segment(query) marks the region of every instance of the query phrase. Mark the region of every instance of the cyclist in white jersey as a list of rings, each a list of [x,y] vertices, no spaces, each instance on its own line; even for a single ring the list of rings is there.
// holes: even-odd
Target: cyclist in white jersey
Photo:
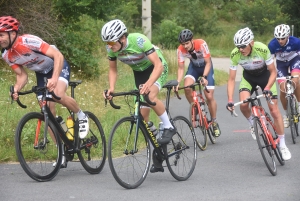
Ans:
[[[280,140],[280,149],[284,160],[288,160],[291,158],[291,154],[285,143],[284,127],[283,126],[282,116],[279,110],[277,102],[277,91],[275,82],[276,80],[276,69],[268,47],[264,44],[259,42],[254,42],[254,36],[251,30],[248,28],[241,29],[234,35],[234,43],[236,47],[232,50],[230,60],[231,58],[231,63],[228,82],[228,103],[225,107],[232,112],[233,106],[233,99],[235,83],[236,72],[238,65],[243,66],[243,75],[239,89],[239,95],[240,101],[244,100],[250,96],[258,86],[263,89],[263,94],[271,97],[274,104],[268,103],[271,115],[274,119],[274,123]],[[251,127],[251,135],[256,141],[256,138],[253,127],[253,117],[251,113],[251,109],[249,107],[249,103],[240,104],[240,110],[247,119]]]
[[[276,58],[277,70],[277,77],[283,77],[288,76],[289,72],[292,76],[299,75],[300,78],[300,55],[299,57],[300,49],[300,39],[296,37],[290,36],[290,28],[287,24],[282,24],[275,27],[274,34],[274,38],[269,42],[268,46],[272,55]],[[289,127],[289,121],[287,113],[287,100],[285,96],[285,88],[284,83],[283,85],[284,80],[277,80],[280,87],[280,99],[283,107],[285,111],[285,115],[283,117],[284,127]],[[298,102],[300,101],[300,89],[299,78],[292,78],[296,85],[295,94],[297,98]],[[300,102],[298,104],[298,111],[300,114]]]
[[[38,86],[44,86],[44,77],[48,78],[47,86],[50,91],[54,91],[55,94],[61,98],[61,100],[55,100],[77,114],[79,121],[79,134],[80,138],[84,138],[87,134],[89,129],[88,118],[79,107],[75,100],[71,97],[66,95],[66,92],[70,76],[70,68],[60,51],[53,46],[50,45],[38,37],[29,34],[21,35],[18,34],[19,28],[19,24],[18,20],[10,16],[2,16],[0,19],[0,44],[2,51],[2,57],[7,64],[12,68],[16,75],[16,83],[14,86],[14,92],[12,95],[15,101],[18,97],[17,91],[18,92],[27,84],[28,76],[24,68],[25,67],[35,72]],[[50,101],[49,104],[50,109],[54,116],[56,115],[55,106],[55,102]],[[65,157],[63,157],[62,167],[66,167]]]

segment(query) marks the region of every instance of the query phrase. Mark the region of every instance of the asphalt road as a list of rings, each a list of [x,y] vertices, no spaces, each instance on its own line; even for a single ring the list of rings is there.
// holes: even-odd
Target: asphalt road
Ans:
[[[79,163],[70,162],[67,169],[61,169],[57,176],[51,181],[42,183],[34,181],[26,175],[19,164],[0,164],[0,200],[7,201],[20,200],[24,201],[41,200],[47,201],[58,200],[105,200],[112,201],[119,200],[142,201],[154,200],[173,201],[181,200],[230,201],[238,201],[242,200],[261,201],[269,200],[278,201],[300,201],[300,137],[297,138],[298,143],[293,145],[289,129],[285,129],[286,135],[286,142],[292,154],[292,158],[283,166],[278,165],[278,172],[277,176],[272,176],[265,165],[256,142],[252,138],[250,134],[247,122],[238,109],[236,111],[240,117],[231,117],[229,113],[225,108],[227,99],[226,86],[216,87],[215,96],[218,106],[218,112],[217,116],[222,132],[221,136],[217,139],[217,143],[212,145],[209,141],[207,151],[202,151],[198,150],[197,163],[194,173],[187,181],[179,182],[173,178],[166,168],[164,173],[149,174],[144,183],[136,189],[132,190],[123,189],[114,179],[111,173],[107,161],[102,172],[97,175],[91,175],[86,172]],[[173,98],[170,104],[172,116],[179,115],[188,116],[188,104],[185,98],[178,100]],[[235,96],[238,101],[238,99],[237,83]]]

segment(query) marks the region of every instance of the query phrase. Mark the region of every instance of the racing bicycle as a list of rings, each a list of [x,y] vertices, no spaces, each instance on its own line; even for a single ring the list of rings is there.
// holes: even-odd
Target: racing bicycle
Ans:
[[[58,173],[61,167],[63,152],[68,162],[74,160],[74,154],[77,154],[80,161],[85,170],[91,174],[95,174],[100,173],[104,166],[106,157],[106,142],[104,133],[101,125],[97,117],[92,112],[84,111],[84,113],[89,117],[89,131],[87,135],[84,139],[80,139],[78,133],[79,126],[78,123],[78,119],[75,119],[73,112],[69,111],[74,124],[74,136],[73,140],[68,139],[66,132],[51,112],[48,106],[48,101],[53,101],[53,99],[47,98],[50,93],[47,88],[47,78],[44,78],[45,84],[43,87],[33,86],[31,90],[22,92],[18,92],[18,96],[33,93],[42,93],[41,106],[41,112],[29,112],[22,117],[17,126],[15,133],[15,142],[16,154],[23,169],[27,174],[28,176],[37,181],[48,181],[53,179]],[[82,82],[80,81],[70,81],[68,86],[71,86],[71,95],[74,99],[74,88]],[[18,98],[17,102],[21,108],[26,108]],[[61,99],[51,92],[52,96],[58,100]],[[14,91],[14,87],[11,85],[11,95]],[[53,163],[57,164],[53,168]]]
[[[263,94],[259,95],[257,89],[259,88],[256,88],[254,97],[250,97],[240,102],[234,103],[234,107],[244,103],[251,103],[251,111],[254,116],[253,121],[253,125],[256,137],[257,142],[260,152],[267,167],[271,174],[274,176],[277,174],[277,169],[275,161],[275,156],[281,165],[285,164],[284,158],[283,160],[279,146],[279,139],[275,128],[274,123],[270,115],[266,112],[261,103],[260,98],[262,98],[265,96]],[[265,97],[270,104],[274,104],[269,97]],[[237,117],[237,115],[233,109],[232,114]]]
[[[152,145],[153,149],[152,157],[154,161],[165,161],[170,173],[176,180],[181,181],[187,180],[192,174],[196,165],[197,155],[197,148],[194,130],[189,120],[182,116],[171,117],[169,110],[170,92],[173,87],[178,85],[177,81],[174,80],[167,83],[162,87],[167,89],[166,106],[166,110],[173,126],[177,131],[168,144],[160,145],[155,136],[144,119],[140,112],[140,106],[147,106],[157,104],[150,101],[147,95],[144,96],[146,102],[142,101],[142,96],[138,90],[109,94],[114,98],[120,96],[124,96],[128,106],[131,108],[128,98],[131,97],[135,97],[135,104],[131,113],[130,116],[122,118],[116,122],[111,131],[108,143],[108,160],[111,171],[116,181],[123,187],[129,189],[134,189],[141,185],[146,178],[149,171],[151,155],[150,144]],[[120,109],[120,106],[115,105],[112,98],[109,102],[112,107],[116,109]]]

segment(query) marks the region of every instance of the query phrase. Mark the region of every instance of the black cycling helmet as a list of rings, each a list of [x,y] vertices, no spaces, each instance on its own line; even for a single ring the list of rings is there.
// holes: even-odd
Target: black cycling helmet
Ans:
[[[185,29],[181,31],[178,37],[179,44],[180,43],[181,43],[189,41],[193,38],[193,34],[189,29]]]

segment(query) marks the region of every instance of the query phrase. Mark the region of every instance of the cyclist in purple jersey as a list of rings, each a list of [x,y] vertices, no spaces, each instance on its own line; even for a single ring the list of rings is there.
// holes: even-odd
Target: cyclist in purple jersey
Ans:
[[[268,46],[272,55],[276,58],[277,70],[277,77],[282,77],[286,76],[290,73],[292,75],[300,75],[300,55],[299,57],[300,49],[300,39],[292,36],[290,36],[290,26],[282,24],[275,27],[274,33],[274,37],[270,42]],[[285,115],[283,117],[284,127],[289,127],[289,121],[287,117],[287,100],[285,97],[285,92],[284,88],[285,88],[284,84],[280,84],[285,80],[277,80],[280,87],[280,99],[283,107],[285,111]],[[295,94],[299,102],[300,100],[300,91],[299,78],[293,78],[293,80],[296,84]],[[300,103],[298,103],[298,112],[300,112]]]
[[[140,88],[140,94],[149,94],[149,98],[152,102],[156,102],[156,105],[151,107],[163,123],[164,127],[164,131],[161,137],[157,141],[161,144],[167,144],[172,138],[176,131],[172,125],[166,112],[163,102],[157,98],[160,89],[166,77],[167,70],[167,66],[165,61],[157,47],[153,46],[148,38],[142,34],[135,33],[129,34],[127,33],[127,29],[125,25],[121,20],[115,19],[107,23],[102,27],[101,34],[102,40],[107,43],[107,47],[109,63],[109,88],[107,93],[103,95],[105,99],[112,99],[110,93],[113,93],[117,79],[117,58],[122,62],[129,65],[133,70],[136,88]],[[153,159],[153,164],[149,172],[163,172],[162,161],[156,161],[154,156]],[[149,120],[149,108],[142,108],[142,114],[146,122]]]

